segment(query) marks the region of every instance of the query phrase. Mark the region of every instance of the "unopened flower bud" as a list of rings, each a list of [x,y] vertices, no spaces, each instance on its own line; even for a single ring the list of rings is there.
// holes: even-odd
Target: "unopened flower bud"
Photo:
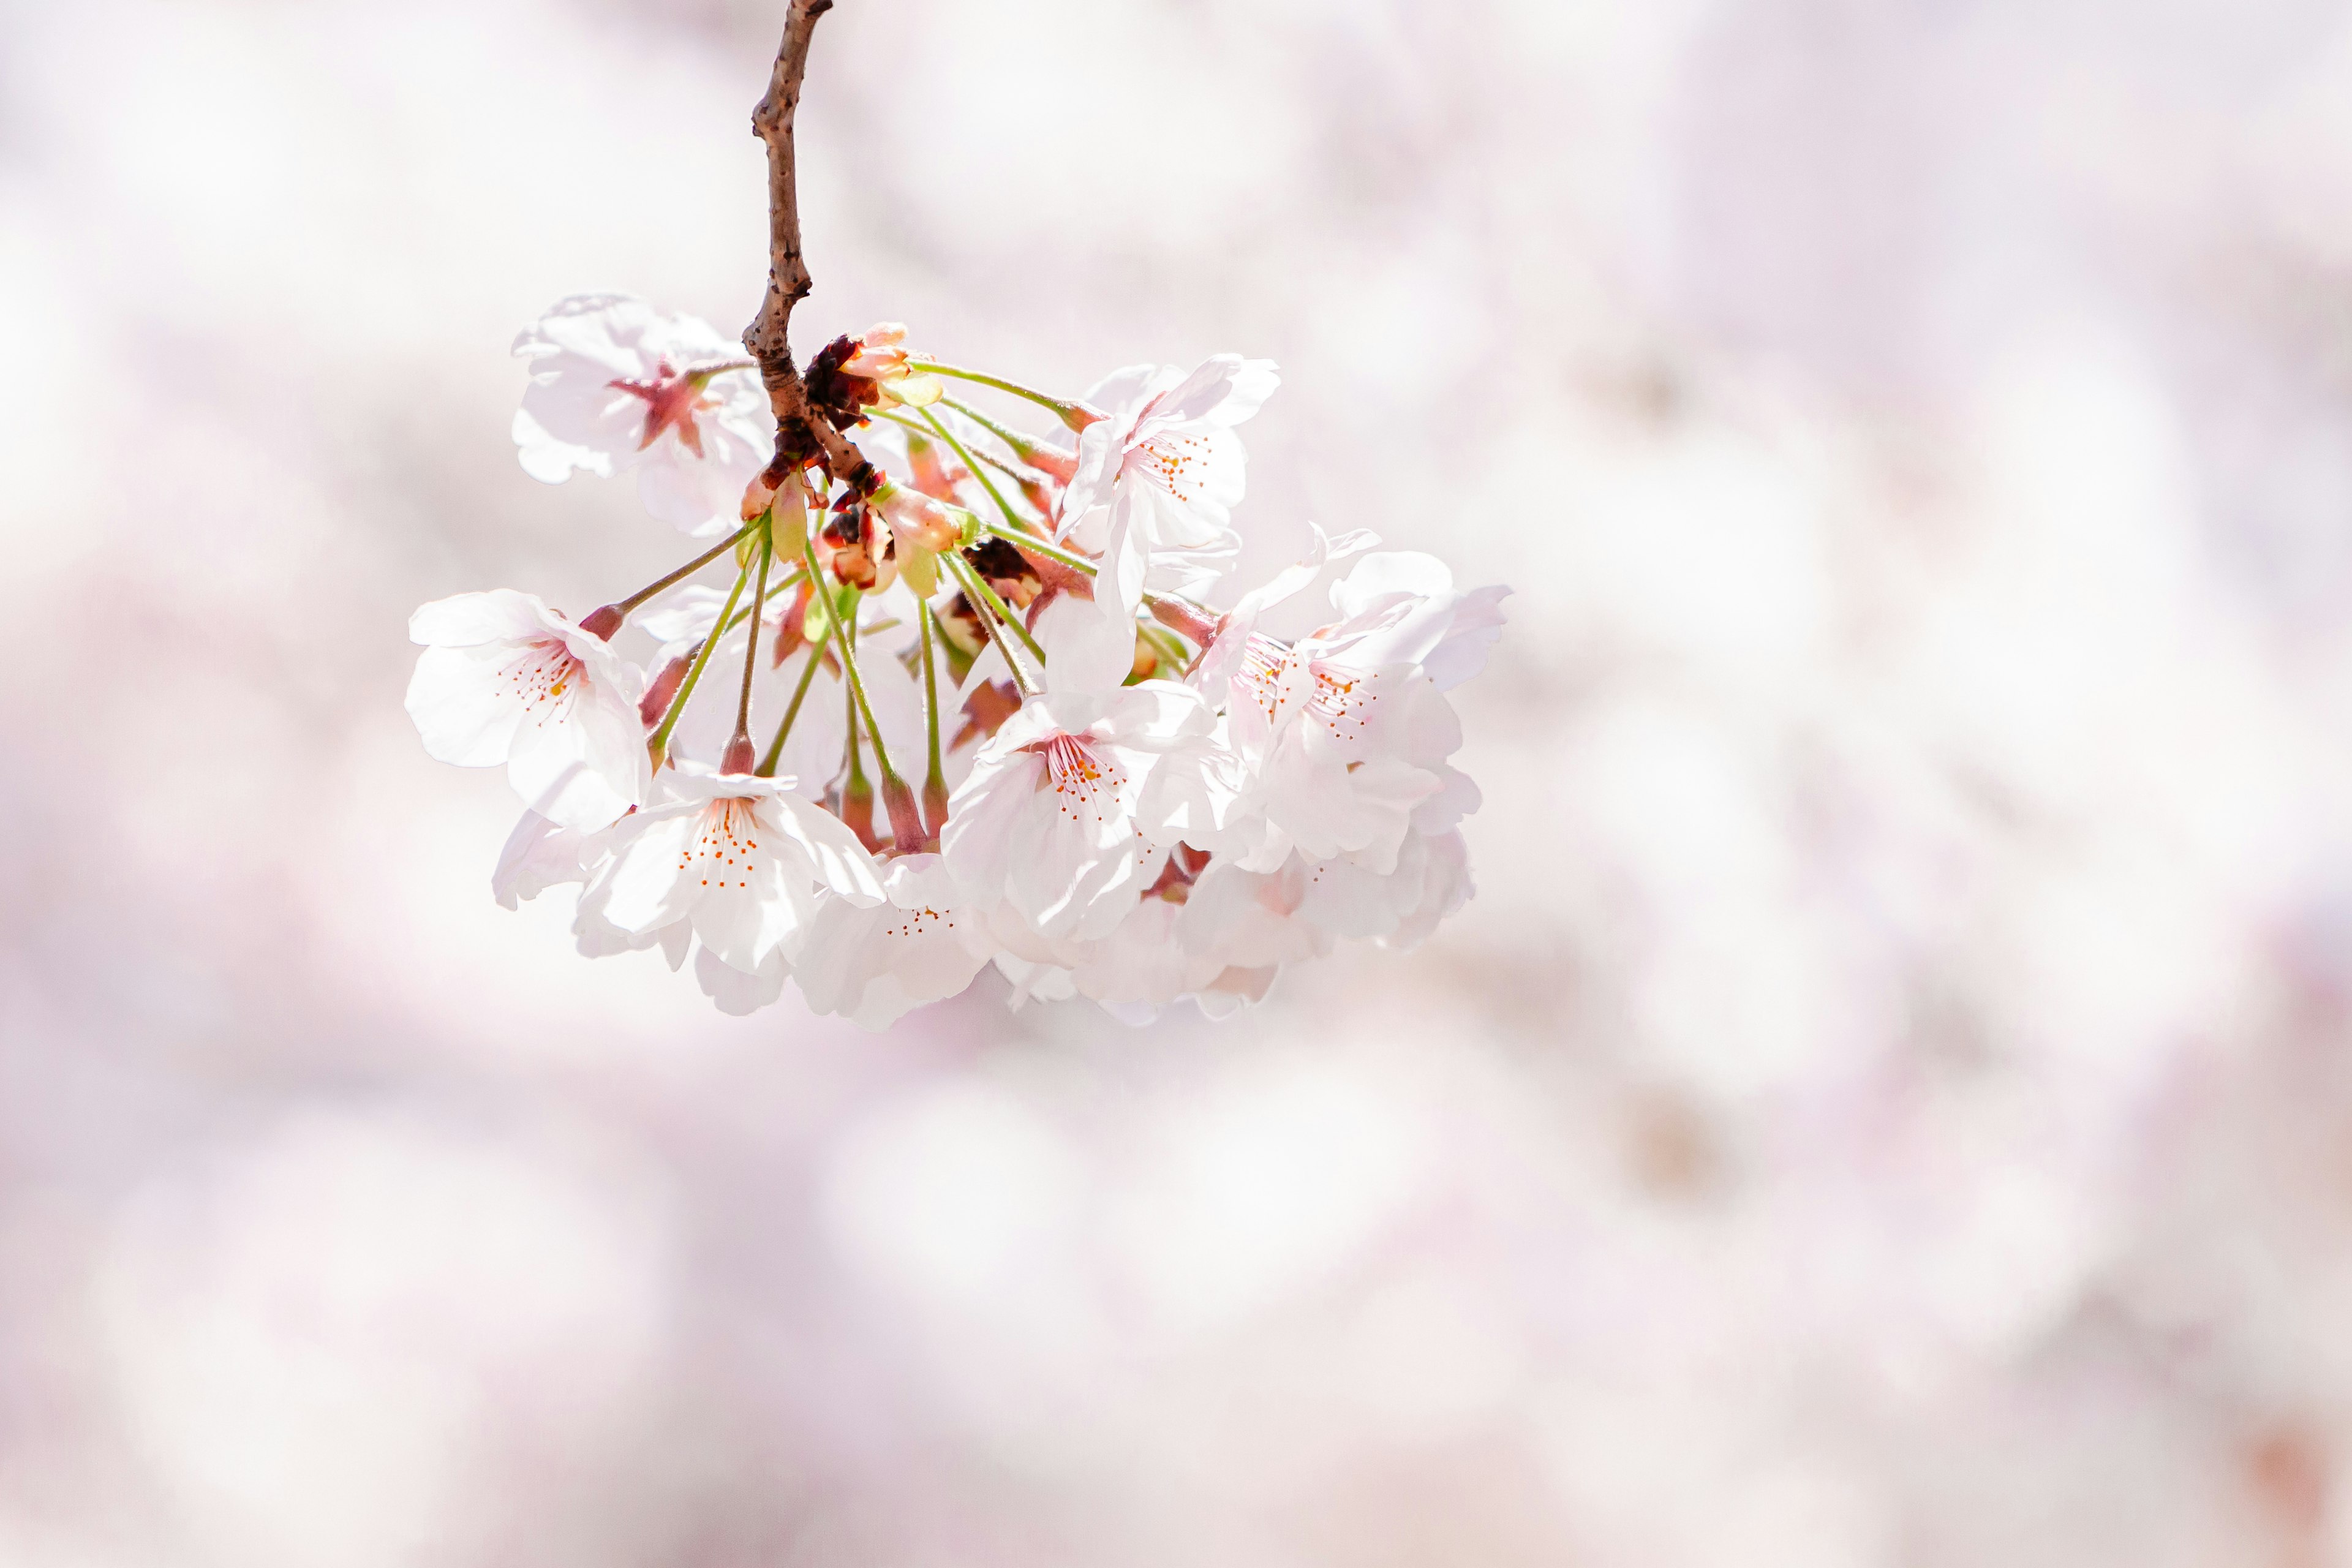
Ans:
[[[639,705],[639,715],[644,725],[648,731],[658,724],[675,698],[692,663],[693,654],[691,650],[670,660],[649,685]]]
[[[884,405],[895,403],[917,407],[927,406],[943,395],[944,386],[936,376],[915,370],[904,344],[908,331],[902,323],[880,322],[855,340],[854,351],[841,365],[841,374],[874,383]]]
[[[910,430],[907,441],[913,486],[918,490],[942,500],[952,501],[957,495],[959,487],[970,479],[970,472],[962,464],[954,460],[943,447]]]
[[[886,480],[872,497],[871,504],[880,510],[897,539],[906,546],[937,552],[956,548],[962,536],[966,514],[961,508],[951,508],[920,491]]]
[[[767,513],[774,500],[777,491],[763,474],[754,477],[747,486],[742,498],[740,509],[741,521],[746,523],[756,521]]]
[[[854,352],[842,366],[844,374],[877,380],[907,373],[908,355],[904,346],[908,329],[900,322],[880,322],[872,327],[854,340]]]

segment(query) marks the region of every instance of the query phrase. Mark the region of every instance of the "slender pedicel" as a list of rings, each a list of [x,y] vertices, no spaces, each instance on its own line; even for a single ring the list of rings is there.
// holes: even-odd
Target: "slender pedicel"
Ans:
[[[737,722],[723,756],[720,770],[722,773],[749,773],[753,766],[754,755],[749,731],[750,712],[761,639],[756,633],[747,637],[747,652],[740,693]],[[751,626],[759,627],[767,592],[769,570],[773,552],[772,541],[763,531],[758,548],[758,564],[754,594],[748,614]]]
[[[1076,456],[1000,424],[982,412],[953,397],[942,397],[940,404],[985,429],[1005,444],[1021,461],[1066,483],[1075,471]]]
[[[647,744],[656,771],[667,759],[667,742],[719,639],[715,636],[706,638],[661,723]],[[734,584],[716,623],[721,626],[728,624],[744,588],[749,574],[748,568],[740,568]]]
[[[981,595],[994,598],[977,584],[976,575],[958,553],[942,556],[972,605],[976,618],[1010,672],[1017,687],[1024,695],[1033,694],[1038,689],[1002,636],[995,620],[983,605]]]
[[[1010,609],[981,574],[958,552],[949,558],[958,563],[963,584],[968,592],[976,591],[988,609],[1013,631],[1042,668],[1046,659],[1044,650],[1023,621]]]
[[[751,531],[754,524],[748,524],[706,552],[629,596],[600,608],[580,623],[583,629],[607,640],[635,610],[655,596],[715,561],[719,556],[738,545]]]
[[[1024,522],[998,490],[982,468],[962,444],[929,409],[920,410],[924,420],[963,462],[995,503],[1010,526],[1025,531]]]
[[[884,411],[874,411],[875,416],[898,424],[914,434],[929,438],[944,437],[947,444],[965,464],[966,468],[982,485],[1013,527],[1025,531],[1026,525],[985,475],[980,472],[980,466],[966,449],[932,419],[930,431],[905,417]],[[975,517],[974,521],[984,529],[994,527]],[[930,411],[924,409],[922,413],[928,420]]]
[[[1008,380],[934,361],[910,356],[908,363],[910,368],[989,386],[1023,398],[1054,412],[1071,430],[1079,431],[1104,416],[1078,401],[1058,399]]]
[[[924,818],[929,836],[936,839],[945,822],[948,796],[943,772],[941,735],[942,731],[938,691],[934,638],[934,616],[929,605],[919,600],[917,609],[920,624],[921,649],[926,704],[928,763],[923,795]]]
[[[836,607],[829,598],[825,601],[827,613],[824,627],[809,649],[809,661],[799,681],[793,698],[766,752],[755,771],[759,776],[772,777],[783,748],[840,620]]]
[[[856,634],[854,626],[845,627],[839,647],[847,682],[856,711],[861,714],[874,751],[883,797],[891,819],[894,842],[901,851],[918,847],[927,837],[913,795],[889,758],[880,727],[875,717],[856,655]]]

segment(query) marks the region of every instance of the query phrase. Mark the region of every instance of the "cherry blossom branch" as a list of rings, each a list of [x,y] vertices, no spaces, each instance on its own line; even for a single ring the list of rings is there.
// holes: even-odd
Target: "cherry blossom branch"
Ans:
[[[812,291],[813,280],[804,259],[798,211],[794,124],[814,27],[835,0],[792,0],[769,87],[751,114],[753,132],[766,144],[769,168],[770,261],[768,286],[761,309],[743,334],[744,346],[757,363],[777,424],[777,463],[771,468],[773,479],[814,458],[835,479],[863,492],[872,485],[875,471],[855,445],[812,406],[805,384],[792,358],[788,326],[793,306]]]

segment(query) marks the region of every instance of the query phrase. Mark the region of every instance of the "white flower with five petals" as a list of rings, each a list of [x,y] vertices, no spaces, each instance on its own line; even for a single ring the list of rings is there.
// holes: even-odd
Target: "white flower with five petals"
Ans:
[[[719,773],[686,763],[661,775],[665,799],[615,823],[587,853],[602,860],[581,900],[576,924],[584,947],[601,952],[644,946],[689,930],[711,959],[747,976],[764,977],[810,923],[824,893],[864,907],[882,902],[884,892],[871,858],[845,824],[793,795],[792,779]]]
[[[1244,488],[1245,454],[1234,426],[1253,416],[1280,383],[1274,362],[1220,353],[1188,374],[1173,366],[1136,365],[1113,374],[1090,393],[1087,401],[1108,416],[1087,427],[1079,438],[1076,472],[1061,499],[1057,534],[1102,551],[1097,594],[1132,614],[1145,587],[1196,595],[1229,570],[1240,542],[1230,516]]]
[[[410,618],[411,640],[425,646],[408,689],[405,704],[431,756],[468,767],[506,764],[511,784],[530,809],[563,827],[604,827],[644,800],[648,765],[638,711],[643,677],[604,641],[551,610],[536,596],[504,589],[454,596],[421,606]]]
[[[659,314],[643,300],[624,293],[567,297],[517,337],[513,352],[530,364],[530,381],[512,426],[522,466],[535,478],[556,483],[583,469],[604,478],[635,470],[642,500],[651,514],[691,533],[711,535],[736,528],[745,489],[772,456],[774,426],[767,395],[739,345],[697,317]]]
[[[844,1015],[868,1030],[883,1029],[913,1007],[961,993],[987,960],[992,949],[987,931],[938,855],[919,853],[894,858],[881,870],[887,901],[868,906],[828,897],[793,956],[793,971],[810,1006],[817,1012]]]

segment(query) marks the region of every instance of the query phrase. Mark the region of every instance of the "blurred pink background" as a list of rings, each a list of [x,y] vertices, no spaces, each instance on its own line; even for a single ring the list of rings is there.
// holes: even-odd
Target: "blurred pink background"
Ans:
[[[0,689],[0,1564],[32,1568],[1534,1565],[2315,1565],[2352,1561],[2352,7],[2295,0],[845,0],[819,29],[801,137],[813,296],[800,344],[896,317],[940,353],[1075,392],[1116,364],[1234,350],[1279,359],[1286,385],[1251,428],[1251,519],[1369,528],[1517,590],[1511,629],[1465,706],[1478,900],[1428,948],[1308,968],[1239,1022],[1129,1029],[1083,1007],[1006,1012],[992,982],[877,1038],[782,1007],[730,1021],[656,961],[576,958],[562,895],[506,914],[487,882],[514,809],[500,778],[429,763],[401,709],[415,603],[503,584],[582,607],[651,578],[681,552],[622,486],[535,484],[513,459],[511,333],[562,293],[620,287],[734,328],[762,287],[761,150],[747,131],[782,12],[772,0],[0,1],[0,525],[16,676]]]

